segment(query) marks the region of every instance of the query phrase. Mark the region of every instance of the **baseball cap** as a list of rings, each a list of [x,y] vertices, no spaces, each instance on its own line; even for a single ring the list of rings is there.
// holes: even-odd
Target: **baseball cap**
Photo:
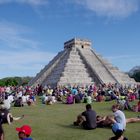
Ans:
[[[16,128],[16,131],[25,133],[26,135],[30,135],[32,131],[31,127],[28,125],[23,125],[22,127],[18,128]]]

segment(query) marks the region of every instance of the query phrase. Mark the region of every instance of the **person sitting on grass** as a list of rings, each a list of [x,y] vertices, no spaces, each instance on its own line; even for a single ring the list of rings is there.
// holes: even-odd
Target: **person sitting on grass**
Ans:
[[[17,107],[23,107],[24,106],[23,102],[22,97],[17,97],[19,98],[15,100],[14,106]]]
[[[28,100],[27,99],[27,104],[28,106],[35,105],[36,98],[35,97],[32,93],[31,93]]]
[[[86,107],[86,111],[82,112],[81,114],[77,116],[77,119],[74,123],[74,125],[78,125],[83,127],[84,129],[88,130],[95,129],[97,125],[96,124],[96,112],[93,110],[92,109],[91,104],[87,104]]]
[[[28,125],[23,125],[22,127],[18,128],[16,128],[16,131],[18,131],[18,134],[19,140],[33,140],[30,136],[32,132],[32,128]]]
[[[56,103],[56,99],[54,95],[51,95],[47,96],[48,98],[47,97],[45,102],[47,105],[51,105],[55,103]]]
[[[74,102],[74,98],[72,94],[68,94],[66,100],[66,104],[73,104]]]
[[[84,103],[91,104],[92,102],[92,97],[91,96],[87,94],[88,95],[85,95],[84,99]]]

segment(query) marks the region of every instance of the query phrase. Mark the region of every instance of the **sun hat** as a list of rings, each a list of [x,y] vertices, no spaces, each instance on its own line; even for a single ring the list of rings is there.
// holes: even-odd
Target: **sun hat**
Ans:
[[[30,135],[32,131],[32,128],[28,125],[23,125],[22,127],[18,128],[16,128],[16,131],[25,133],[26,135]]]

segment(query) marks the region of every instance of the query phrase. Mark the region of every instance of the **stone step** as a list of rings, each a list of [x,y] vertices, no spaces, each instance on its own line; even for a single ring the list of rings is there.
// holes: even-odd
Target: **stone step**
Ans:
[[[54,84],[54,78],[57,81],[65,83],[80,83],[81,81],[83,82],[85,81],[87,83],[91,83],[93,80],[89,75],[87,71],[86,67],[82,60],[77,51],[72,51],[67,55],[68,57],[66,58],[65,56],[65,59],[58,64],[56,68],[55,66],[55,70],[52,71],[51,75],[49,75],[46,81],[46,82],[50,83],[48,82],[53,82]]]
[[[93,79],[81,78],[82,79],[74,78],[70,78],[64,77],[66,78],[61,77],[59,81],[67,81],[71,82],[69,81],[74,82],[81,82],[85,81],[86,82],[91,82],[92,80]]]
[[[103,82],[110,81],[114,83],[116,81],[114,79],[104,66],[98,59],[97,57],[99,56],[95,56],[92,52],[93,51],[87,50],[85,51],[81,51],[82,55],[83,56],[84,56],[89,65],[96,71],[96,74],[97,72],[100,78],[101,78]]]

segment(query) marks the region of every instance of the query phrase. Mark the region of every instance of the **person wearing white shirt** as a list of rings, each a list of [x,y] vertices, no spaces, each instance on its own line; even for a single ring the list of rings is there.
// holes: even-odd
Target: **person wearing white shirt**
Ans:
[[[118,105],[114,105],[113,104],[112,109],[116,122],[122,124],[123,126],[124,131],[126,127],[126,118],[124,113],[120,110],[119,111],[119,106]]]
[[[13,95],[9,95],[8,98],[8,99],[10,102],[11,104],[14,100],[14,99]]]
[[[128,139],[124,137],[123,134],[124,131],[126,127],[126,118],[124,113],[120,110],[119,109],[119,105],[115,104],[117,105],[113,105],[112,108],[112,109],[114,116],[114,120],[115,118],[113,125],[112,126],[112,130],[115,135],[115,136],[110,138],[109,140],[126,140]]]

